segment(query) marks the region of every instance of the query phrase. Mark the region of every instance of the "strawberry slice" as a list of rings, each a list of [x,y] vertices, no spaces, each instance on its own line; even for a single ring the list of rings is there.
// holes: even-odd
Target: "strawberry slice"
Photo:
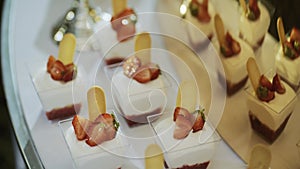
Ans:
[[[138,68],[137,72],[133,75],[133,79],[134,79],[140,83],[146,83],[150,81],[151,81],[151,72],[149,68],[144,66],[140,66],[142,67]]]
[[[211,18],[208,12],[208,6],[204,4],[200,4],[202,5],[199,5],[198,9],[198,13],[197,18],[200,22],[207,23],[209,23],[211,19]]]
[[[103,143],[103,142],[108,140],[107,138],[106,129],[106,125],[103,123],[99,123],[95,125],[94,125],[91,127],[89,129],[87,133],[89,137],[88,138],[86,141],[87,144],[91,146],[95,146],[99,144]]]
[[[87,138],[87,134],[86,132],[91,122],[88,120],[77,115],[75,115],[72,121],[72,125],[74,129],[75,134],[78,140],[83,140]]]
[[[173,117],[173,121],[176,121],[178,115],[182,115],[183,116],[187,119],[190,120],[191,118],[190,117],[191,115],[187,109],[179,107],[176,107],[174,111]]]
[[[54,64],[56,60],[54,56],[52,55],[50,55],[48,59],[47,66],[47,72],[50,73],[51,68],[52,70],[53,64]]]
[[[264,87],[265,87],[269,90],[274,91],[273,88],[273,84],[268,80],[270,79],[268,79],[263,75],[261,75],[260,80],[261,81],[259,81],[261,86]]]
[[[65,69],[65,67],[63,63],[61,61],[57,60],[56,60],[52,66],[52,68],[50,70],[50,74],[52,79],[55,80],[62,80]]]
[[[161,73],[160,69],[158,65],[153,63],[149,63],[148,65],[150,70],[151,76],[151,80],[155,80],[157,77],[158,79],[158,77]]]
[[[273,88],[276,92],[280,94],[284,94],[286,91],[285,87],[281,81],[280,77],[277,73],[273,78],[272,84],[273,82]]]
[[[193,125],[190,120],[186,118],[182,115],[178,115],[175,122],[175,129],[173,135],[174,138],[177,139],[182,139],[188,136],[188,135],[191,130]]]
[[[257,92],[256,92],[259,99],[263,101],[268,102],[274,99],[275,95],[273,91],[271,91],[267,88],[260,85],[257,90]]]
[[[204,109],[202,110],[196,110],[197,115],[196,119],[192,128],[193,129],[193,133],[199,131],[203,129],[205,121]]]

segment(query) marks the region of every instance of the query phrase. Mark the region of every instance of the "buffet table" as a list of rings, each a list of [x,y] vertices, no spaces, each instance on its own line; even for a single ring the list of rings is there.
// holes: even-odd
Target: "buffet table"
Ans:
[[[42,104],[32,82],[31,76],[32,70],[36,70],[45,65],[45,62],[50,54],[57,55],[58,47],[53,41],[50,36],[53,27],[58,21],[72,5],[73,0],[58,1],[49,0],[39,1],[31,0],[25,1],[17,0],[5,1],[2,29],[2,65],[3,79],[6,96],[11,119],[20,149],[29,168],[75,168],[74,160],[66,143],[59,121],[51,121],[47,120]],[[233,169],[246,168],[247,162],[243,155],[249,153],[253,142],[251,144],[239,142],[240,138],[233,134],[233,139],[227,131],[232,129],[228,121],[227,117],[223,117],[217,129],[222,138],[208,168],[212,169],[223,168]],[[269,33],[261,50],[257,51],[260,65],[262,72],[274,67],[274,60],[270,59],[277,51],[279,44]],[[162,1],[149,1],[129,0],[129,5],[133,6],[139,12],[150,12],[163,11],[160,7]],[[236,104],[241,107],[235,109],[247,112],[244,100],[243,90],[240,90],[236,95],[227,98],[224,115],[229,115],[232,109]],[[226,6],[238,10],[236,1],[232,0],[221,1],[220,6],[224,6],[223,10],[219,7],[220,13],[227,13]],[[84,51],[83,53],[91,58],[96,59],[102,57],[98,50],[92,51]],[[102,9],[110,11],[110,3],[107,1],[95,1],[95,5],[101,5]],[[200,61],[195,57],[186,61],[193,71]],[[179,79],[183,77],[177,67],[171,64],[167,65],[175,72]],[[104,88],[108,88],[110,83],[107,79],[99,82]],[[107,98],[107,108],[114,108],[113,102]],[[245,146],[241,153],[237,155],[238,150],[237,146]],[[105,77],[105,72],[100,72],[96,75],[100,77]],[[85,71],[94,71],[95,66],[92,66]],[[177,51],[173,48],[171,51],[178,54],[183,51]],[[300,167],[299,162],[292,165],[292,167]],[[237,23],[230,24],[234,30]],[[293,125],[297,126],[296,119],[293,119]],[[298,113],[299,107],[298,105],[294,113]],[[294,138],[300,139],[299,133]],[[263,58],[262,55],[269,55]],[[108,91],[107,95],[112,94]],[[299,119],[300,116],[294,116]],[[289,165],[283,165],[289,168]]]

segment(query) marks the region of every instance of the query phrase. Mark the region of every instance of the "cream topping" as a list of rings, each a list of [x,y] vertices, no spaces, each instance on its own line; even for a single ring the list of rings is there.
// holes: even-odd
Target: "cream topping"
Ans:
[[[216,49],[219,54],[220,57],[223,64],[224,69],[226,77],[226,80],[234,84],[238,83],[248,75],[246,68],[246,64],[249,57],[255,57],[254,53],[251,47],[245,42],[239,38],[233,35],[232,34],[233,39],[237,41],[240,45],[241,47],[241,52],[237,55],[230,57],[226,58],[221,54],[219,44],[218,42],[214,42],[215,49]]]
[[[257,42],[260,41],[263,36],[267,33],[270,23],[270,16],[268,11],[264,5],[259,2],[258,1],[258,6],[261,12],[260,16],[256,21],[252,21],[247,18],[245,13],[243,11],[243,13],[240,18],[240,32],[245,40],[253,47],[255,47],[257,46]]]
[[[269,102],[265,102],[258,99],[255,93],[252,88],[247,91],[248,92],[247,103],[248,107],[254,116],[255,116],[264,124],[274,131],[277,130],[289,114],[293,111],[296,104],[296,102],[297,98],[295,93],[291,87],[284,82],[282,82],[286,89],[286,93],[282,94],[275,93],[275,98]]]
[[[295,86],[298,86],[300,82],[300,70],[299,72],[300,64],[300,57],[296,58],[297,59],[292,60],[286,57],[285,57],[281,46],[276,56],[276,58],[275,63],[278,74],[283,77],[290,83]]]

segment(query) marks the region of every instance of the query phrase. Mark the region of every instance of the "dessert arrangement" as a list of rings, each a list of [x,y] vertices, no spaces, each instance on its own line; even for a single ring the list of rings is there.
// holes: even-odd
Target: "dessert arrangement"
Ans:
[[[285,33],[284,27],[283,23],[282,18],[278,18],[277,23],[277,27],[278,35],[280,39],[280,42],[281,46],[276,57],[275,63],[276,67],[278,73],[281,77],[284,80],[296,91],[298,90],[300,82],[300,74],[298,70],[298,68],[300,65],[300,59],[298,58],[300,54],[300,30],[294,27],[291,31],[291,32],[288,38],[286,38]]]
[[[113,12],[113,16],[111,19],[111,23],[112,27],[117,33],[117,38],[120,42],[128,39],[134,35],[136,31],[135,26],[135,25],[137,21],[137,16],[132,8],[128,8],[127,5],[127,0],[112,0]]]
[[[143,32],[134,37],[134,55],[125,59],[121,56],[106,60],[107,65],[119,64],[111,78],[113,99],[117,104],[117,108],[126,121],[129,127],[136,126],[140,124],[150,124],[162,145],[162,149],[157,145],[149,145],[145,152],[145,168],[197,168],[206,169],[209,164],[220,138],[207,118],[205,109],[199,108],[197,87],[193,81],[183,81],[179,86],[177,94],[176,105],[170,110],[165,109],[167,91],[163,73],[159,65],[155,63],[151,57],[151,37],[149,33]],[[240,21],[240,38],[225,28],[221,16],[217,14],[212,3],[207,0],[200,1],[196,0],[191,0],[189,7],[189,12],[186,17],[198,26],[214,44],[219,54],[224,67],[226,77],[228,97],[233,95],[245,85],[249,75],[252,86],[245,89],[250,121],[252,129],[258,133],[269,143],[273,143],[283,132],[295,108],[297,97],[294,91],[295,87],[290,87],[291,82],[287,79],[290,75],[280,73],[280,69],[290,73],[298,71],[287,71],[287,67],[283,68],[280,63],[284,62],[284,66],[296,68],[298,65],[288,65],[289,62],[296,62],[300,53],[299,45],[300,41],[299,30],[295,28],[291,31],[290,37],[286,39],[281,20],[278,21],[278,30],[282,46],[280,57],[276,56],[277,75],[261,74],[254,60],[255,55],[253,50],[261,46],[270,23],[270,16],[265,7],[258,0],[250,0],[248,5],[244,0],[240,0],[243,11]],[[69,134],[66,140],[70,142],[77,147],[76,152],[80,154],[81,150],[91,149],[104,145],[111,148],[121,142],[118,136],[120,132],[120,125],[114,113],[106,110],[106,98],[102,88],[94,85],[87,93],[89,118],[77,114],[81,107],[81,103],[59,106],[55,107],[46,113],[49,120],[59,119],[74,116],[66,125],[71,124],[71,129],[68,129]],[[76,44],[75,37],[70,34],[66,34],[60,45],[60,50],[58,59],[51,55],[48,60],[47,67],[47,76],[60,85],[65,85],[78,79],[77,67],[73,62],[74,52]],[[111,20],[112,29],[116,32],[118,41],[122,43],[135,35],[136,29],[137,15],[133,9],[127,7],[127,0],[112,0],[113,16]],[[269,168],[271,159],[269,150],[262,146],[255,146],[249,162],[249,169],[264,168]],[[299,73],[299,80],[295,82],[295,86],[299,85],[300,77]],[[110,158],[112,154],[106,155],[103,159]],[[136,168],[131,163],[128,168]],[[214,37],[218,38],[216,42],[212,41]],[[282,57],[289,61],[282,61]]]
[[[270,24],[270,15],[268,11],[264,5],[258,0],[249,0],[248,4],[246,4],[245,0],[239,0],[243,12],[240,18],[239,29],[240,27],[240,35],[254,50],[258,48],[262,45]]]
[[[115,92],[117,101],[120,106],[120,110],[123,114],[129,126],[148,123],[147,117],[151,115],[158,114],[162,112],[164,105],[166,101],[163,95],[158,91],[152,91],[158,89],[163,92],[164,85],[164,81],[162,76],[160,70],[159,66],[151,61],[151,38],[149,33],[144,32],[139,34],[135,38],[135,51],[134,55],[127,58],[122,64],[122,70],[120,71],[116,70],[112,78],[112,83],[114,87],[113,93]]]
[[[218,50],[224,68],[227,87],[227,94],[232,95],[244,86],[247,82],[248,76],[246,68],[246,63],[249,57],[255,57],[254,53],[249,45],[239,38],[233,35],[228,31],[226,31],[222,20],[220,15],[216,14],[214,19],[215,21],[215,27],[217,35],[218,43],[214,43],[216,51]]]
[[[283,131],[291,116],[295,107],[297,98],[295,93],[291,87],[284,82],[280,80],[280,77],[276,74],[273,78],[272,82],[270,82],[266,75],[261,75],[255,60],[253,58],[249,58],[247,65],[247,69],[253,89],[246,90],[247,96],[247,103],[249,110],[249,117],[251,124],[252,129],[258,133],[267,141],[272,144],[280,135]]]
[[[59,45],[59,50],[57,59],[52,55],[49,56],[48,61],[46,67],[46,72],[41,72],[33,77],[33,81],[42,103],[47,116],[48,120],[52,120],[61,119],[72,116],[79,112],[81,107],[81,102],[73,103],[72,96],[72,82],[77,84],[74,87],[78,85],[80,80],[77,79],[77,66],[73,63],[76,44],[76,39],[74,35],[70,33],[66,33],[63,38]],[[50,104],[49,99],[53,101]],[[58,101],[55,104],[54,101]],[[56,99],[61,98],[62,100]]]

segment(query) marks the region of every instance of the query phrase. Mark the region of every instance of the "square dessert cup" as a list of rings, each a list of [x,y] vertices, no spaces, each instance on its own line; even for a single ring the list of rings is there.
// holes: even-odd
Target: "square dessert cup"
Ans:
[[[268,2],[264,0],[259,0],[258,2],[258,6],[260,10],[260,16],[257,20],[253,21],[249,20],[244,12],[241,13],[239,25],[240,31],[240,37],[248,43],[255,51],[261,47],[264,41],[265,37],[265,36],[268,32],[268,29],[273,15],[275,10],[274,6]]]
[[[255,57],[255,55],[252,49],[246,42],[234,35],[232,35],[235,40],[240,44],[241,48],[241,52],[238,54],[234,56],[227,58],[224,57],[220,50],[220,46],[218,42],[214,40],[214,45],[215,49],[218,53],[223,65],[225,74],[225,78],[222,72],[218,72],[219,78],[222,79],[226,80],[226,87],[227,95],[230,96],[234,95],[237,92],[244,87],[247,82],[248,78],[248,74],[246,69],[246,65],[247,61],[250,57]]]
[[[111,86],[113,102],[116,108],[121,114],[125,119],[129,127],[131,127],[144,124],[148,124],[147,117],[156,114],[162,114],[165,110],[169,109],[174,106],[177,91],[177,87],[175,79],[171,75],[167,73],[162,71],[158,78],[152,81],[143,84],[125,76],[123,72],[122,63],[116,63],[118,64],[110,65],[104,67],[106,75],[111,81]]]
[[[75,79],[67,82],[56,81],[52,79],[50,75],[46,70],[46,65],[44,69],[38,69],[38,71],[29,70],[31,80],[42,105],[44,111],[46,115],[49,120],[64,119],[76,114],[80,111],[83,99],[85,99],[83,94],[86,90],[85,85],[85,80],[83,70],[79,70]]]
[[[174,139],[173,134],[175,127],[175,123],[173,120],[173,111],[169,111],[161,115],[157,115],[149,116],[148,119],[150,125],[155,135],[155,138],[158,144],[160,144],[164,152],[165,161],[168,168],[191,168],[195,167],[204,169],[208,167],[209,164],[212,159],[221,139],[214,127],[211,124],[207,118],[203,129],[199,131],[194,133],[191,131],[187,137],[183,139]]]
[[[126,137],[122,130],[124,124],[120,123],[120,126],[118,130],[114,139],[106,141],[99,145],[92,147],[86,144],[85,140],[79,141],[76,137],[72,123],[73,118],[69,119],[63,120],[58,123],[67,146],[74,163],[76,167],[81,168],[95,168],[100,166],[106,168],[117,168],[123,166],[133,166],[127,158],[128,152],[133,150],[127,141]],[[118,119],[117,114],[114,110],[109,110],[106,112],[115,114],[116,120],[120,122]],[[131,167],[126,167],[129,168]]]
[[[281,81],[281,83],[285,86],[286,90],[285,94],[281,94],[275,93],[274,99],[268,102],[262,101],[258,99],[255,92],[251,86],[249,86],[244,89],[247,99],[247,104],[249,111],[249,117],[252,129],[258,133],[265,140],[270,143],[273,143],[280,135],[283,131],[287,124],[289,119],[293,112],[297,101],[297,96],[293,89],[285,82]],[[272,70],[265,74],[264,74],[268,79],[272,79],[275,74],[274,70]]]

